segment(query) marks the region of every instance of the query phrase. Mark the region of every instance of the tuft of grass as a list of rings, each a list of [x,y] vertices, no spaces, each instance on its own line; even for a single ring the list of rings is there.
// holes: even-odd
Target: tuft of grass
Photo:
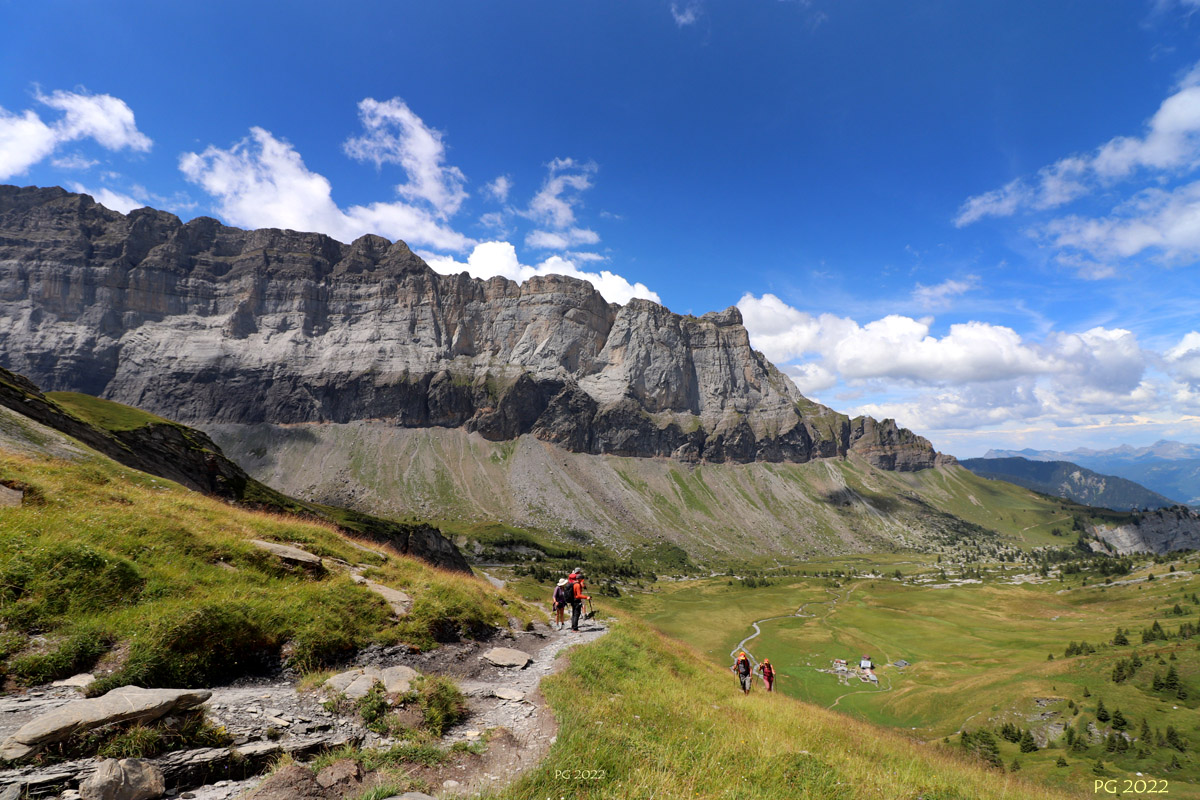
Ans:
[[[445,731],[466,717],[467,709],[465,698],[453,681],[441,676],[424,675],[419,678],[415,687],[418,694],[418,702],[422,712],[425,727],[434,737],[441,737]]]
[[[176,608],[155,622],[150,629],[134,641],[129,658],[124,667],[111,675],[92,684],[88,689],[89,696],[96,696],[119,686],[130,684],[146,687],[165,686],[192,688],[214,685],[254,670],[279,644],[279,636],[262,626],[241,608],[229,605],[206,604],[193,608]]]
[[[366,694],[355,703],[356,709],[366,725],[369,729],[382,734],[387,732],[388,728],[386,721],[386,716],[390,708],[387,701],[386,692],[382,683],[376,682]]]
[[[203,711],[195,710],[147,724],[137,723],[110,726],[76,733],[65,742],[52,745],[45,754],[50,760],[75,759],[95,756],[103,758],[150,758],[176,750],[205,747],[223,747],[230,744],[231,738],[223,727],[212,726]]]
[[[12,658],[8,664],[8,671],[19,684],[29,686],[66,678],[86,670],[104,653],[108,651],[112,643],[111,636],[94,630],[83,630],[73,633],[64,639],[51,651],[44,653],[31,653]]]

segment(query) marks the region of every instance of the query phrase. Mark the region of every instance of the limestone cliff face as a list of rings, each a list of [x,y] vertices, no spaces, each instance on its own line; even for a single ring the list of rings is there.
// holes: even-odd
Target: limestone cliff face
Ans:
[[[1123,524],[1094,526],[1089,530],[1119,554],[1148,553],[1162,554],[1182,550],[1191,550],[1200,547],[1200,513],[1185,506],[1173,506],[1134,514],[1130,522]]]
[[[187,222],[151,208],[120,214],[62,189],[0,187],[0,365],[22,373],[49,389],[85,391],[193,423],[304,423],[381,419],[404,427],[464,427],[491,439],[511,439],[526,432],[574,451],[715,461],[797,461],[857,453],[884,469],[923,470],[939,459],[927,441],[890,422],[847,418],[804,398],[790,381],[753,348],[737,308],[697,317],[681,316],[646,300],[611,305],[588,283],[560,276],[538,277],[523,283],[436,274],[403,243],[366,235],[347,246],[320,234],[229,228],[208,217]]]

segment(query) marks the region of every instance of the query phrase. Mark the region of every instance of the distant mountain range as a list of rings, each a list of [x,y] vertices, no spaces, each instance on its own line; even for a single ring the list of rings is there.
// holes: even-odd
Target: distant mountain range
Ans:
[[[1007,481],[1042,493],[1066,498],[1082,504],[1121,510],[1170,507],[1179,503],[1125,478],[1097,473],[1072,462],[1035,460],[1022,457],[963,459],[959,463],[981,477]]]
[[[1066,461],[1097,472],[1131,480],[1150,490],[1173,500],[1191,505],[1200,504],[1200,445],[1166,440],[1161,440],[1147,447],[1136,447],[1125,445],[1106,450],[1082,448],[1066,452],[1045,450],[989,450],[984,459],[1024,458],[1033,461]]]

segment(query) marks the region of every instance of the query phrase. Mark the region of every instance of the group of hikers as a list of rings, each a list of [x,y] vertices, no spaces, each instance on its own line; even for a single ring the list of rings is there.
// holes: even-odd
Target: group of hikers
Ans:
[[[575,568],[568,577],[559,580],[552,595],[552,603],[557,627],[560,631],[565,623],[565,612],[568,604],[571,608],[570,630],[579,632],[579,621],[583,611],[584,601],[590,601],[591,597],[584,592],[585,587],[584,574],[581,568]]]
[[[579,622],[583,612],[584,602],[592,600],[585,592],[584,574],[581,568],[575,568],[567,577],[559,580],[552,593],[552,606],[558,631],[563,629],[565,622],[566,607],[571,606],[570,631],[579,632]],[[738,653],[734,664],[730,668],[737,676],[743,692],[748,695],[751,690],[755,670],[747,653],[743,650]],[[764,659],[756,667],[767,692],[772,692],[775,679],[775,672],[769,659]]]
[[[746,652],[741,650],[737,656],[735,662],[730,668],[738,678],[741,688],[745,694],[749,694],[752,686],[754,669]],[[769,659],[763,659],[757,669],[768,692],[772,692],[775,678],[775,672]]]

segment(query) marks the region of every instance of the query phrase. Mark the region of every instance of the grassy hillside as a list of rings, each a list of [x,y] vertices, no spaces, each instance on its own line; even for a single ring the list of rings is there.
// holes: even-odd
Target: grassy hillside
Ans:
[[[0,508],[0,668],[19,684],[50,680],[97,665],[110,676],[98,689],[129,680],[147,685],[197,686],[255,670],[282,657],[304,670],[341,658],[372,642],[407,642],[424,647],[434,646],[439,635],[479,635],[514,615],[528,620],[534,611],[475,577],[435,569],[418,560],[372,550],[349,540],[331,524],[237,508],[91,454],[73,462],[0,451],[0,481],[25,490],[22,506]],[[250,543],[252,539],[294,544],[327,559],[328,568],[315,574],[289,567]],[[396,620],[380,597],[353,582],[347,570],[353,564],[377,581],[408,592],[415,600],[411,615]]]
[[[689,646],[664,637],[633,617],[622,614],[609,634],[586,648],[570,651],[568,671],[545,682],[544,691],[560,722],[559,736],[548,758],[516,785],[493,797],[509,800],[542,800],[547,797],[599,798],[673,798],[699,800],[889,799],[964,800],[1076,797],[1084,793],[1053,791],[1002,771],[985,769],[956,746],[929,744],[780,695],[742,695],[729,671],[706,660]]]
[[[1093,575],[1071,575],[1042,584],[1008,583],[913,585],[912,576],[923,569],[935,576],[939,565],[920,566],[884,560],[854,566],[891,575],[894,566],[902,567],[908,578],[788,578],[766,588],[746,589],[720,579],[665,586],[655,593],[631,595],[619,601],[664,631],[693,645],[715,665],[729,664],[729,651],[754,632],[751,623],[759,620],[762,633],[747,644],[756,658],[771,657],[783,693],[933,742],[986,727],[996,735],[1003,763],[1020,760],[1023,775],[1066,788],[1087,784],[1096,761],[1102,759],[1112,775],[1133,777],[1136,772],[1172,780],[1171,796],[1200,797],[1199,759],[1200,638],[1177,633],[1198,623],[1200,583],[1177,564],[1174,578],[1168,565],[1153,564],[1107,583]],[[1065,726],[1095,725],[1103,732],[1113,724],[1096,718],[1100,699],[1110,713],[1120,708],[1127,720],[1132,745],[1124,752],[1110,751],[1101,740],[1072,750],[1064,740]],[[854,662],[867,653],[880,665],[878,686],[824,672],[835,657]],[[1031,731],[1046,748],[1027,753],[998,735],[1005,723]],[[1154,689],[1154,673],[1163,678],[1173,666],[1183,690]],[[1117,664],[1130,662],[1136,652],[1143,665],[1130,676],[1114,680]],[[1183,751],[1159,741],[1170,725],[1188,742]],[[1141,634],[1157,621],[1168,636],[1143,643]],[[850,564],[807,564],[811,571],[848,571]],[[1112,645],[1118,627],[1128,630],[1129,645]],[[1071,644],[1087,641],[1092,652],[1066,654]],[[903,669],[890,665],[903,658],[911,664]],[[1152,735],[1142,738],[1143,719]]]
[[[708,563],[907,548],[951,547],[960,540],[998,537],[1028,547],[1051,541],[1055,524],[1070,530],[1075,515],[1087,519],[1098,512],[1006,484],[984,480],[957,466],[914,473],[885,473],[857,460],[825,460],[804,464],[710,464],[691,466],[668,460],[572,454],[528,436],[510,442],[491,442],[457,429],[407,429],[363,421],[346,425],[278,426],[210,426],[209,434],[256,478],[289,494],[397,517],[414,516],[469,524],[498,521],[514,527],[543,531],[563,542],[594,540],[622,552],[648,543],[667,542],[682,546],[697,559]]]

